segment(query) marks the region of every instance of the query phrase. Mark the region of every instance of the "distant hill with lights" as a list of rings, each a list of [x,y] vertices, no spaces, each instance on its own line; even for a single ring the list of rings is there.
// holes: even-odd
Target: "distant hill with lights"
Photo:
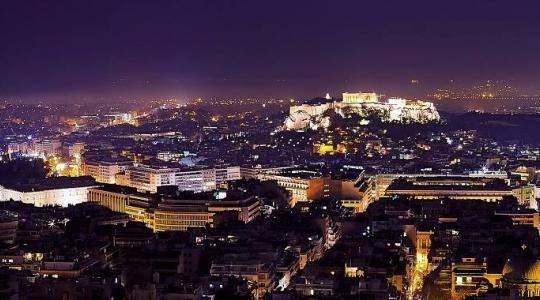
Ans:
[[[315,98],[307,101],[300,105],[291,106],[288,114],[281,129],[284,130],[303,130],[310,129],[315,130],[329,127],[332,123],[331,113],[334,113],[343,118],[349,118],[355,116],[370,118],[374,117],[379,118],[382,122],[407,124],[416,123],[423,124],[431,122],[438,122],[440,119],[439,113],[433,103],[417,100],[412,100],[400,98],[389,98],[382,102],[380,95],[372,92],[367,93],[363,92],[350,93],[344,92],[342,99],[320,98]]]

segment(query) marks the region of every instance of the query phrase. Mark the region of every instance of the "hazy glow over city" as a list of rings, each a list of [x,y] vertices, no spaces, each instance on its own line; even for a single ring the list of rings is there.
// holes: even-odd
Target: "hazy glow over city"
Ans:
[[[471,0],[443,1],[329,1],[159,0],[153,1],[93,0],[8,0],[0,2],[0,299],[261,300],[370,299],[425,300],[519,299],[540,298],[540,145],[540,7],[536,1]]]

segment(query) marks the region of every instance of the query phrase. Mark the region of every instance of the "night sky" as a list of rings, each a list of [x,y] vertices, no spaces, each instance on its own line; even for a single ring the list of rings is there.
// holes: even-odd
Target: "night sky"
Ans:
[[[97,101],[115,98],[175,97],[179,98],[208,97],[314,97],[329,92],[334,95],[345,90],[373,90],[391,95],[425,94],[428,89],[446,84],[450,79],[467,84],[490,79],[507,80],[525,91],[538,91],[540,80],[540,5],[539,1],[432,1],[374,1],[230,1],[208,0],[178,1],[118,1],[0,0],[0,99],[64,101]],[[410,79],[420,79],[420,86],[411,86]]]

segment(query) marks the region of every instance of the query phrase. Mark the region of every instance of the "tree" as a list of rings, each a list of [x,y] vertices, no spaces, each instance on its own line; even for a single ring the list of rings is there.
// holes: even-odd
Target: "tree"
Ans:
[[[45,178],[48,173],[49,173],[50,169],[41,159],[34,159],[30,160],[26,159],[15,159],[17,160],[4,161],[0,163],[0,182],[12,182],[16,183],[27,182],[32,180]]]

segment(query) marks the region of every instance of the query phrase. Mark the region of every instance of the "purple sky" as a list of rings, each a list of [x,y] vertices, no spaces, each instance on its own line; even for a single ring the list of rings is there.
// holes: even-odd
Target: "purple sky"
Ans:
[[[467,84],[490,79],[507,80],[525,90],[535,90],[540,82],[540,4],[539,0],[523,1],[476,0],[450,1],[374,1],[299,1],[230,1],[208,0],[183,1],[49,0],[0,0],[0,97],[25,100],[39,99],[62,101],[86,99],[97,100],[122,96],[128,98],[161,97],[309,97],[349,90],[374,90],[390,94],[422,94],[431,87],[443,85],[450,79]],[[414,89],[410,83],[410,79],[419,79],[421,84]]]

